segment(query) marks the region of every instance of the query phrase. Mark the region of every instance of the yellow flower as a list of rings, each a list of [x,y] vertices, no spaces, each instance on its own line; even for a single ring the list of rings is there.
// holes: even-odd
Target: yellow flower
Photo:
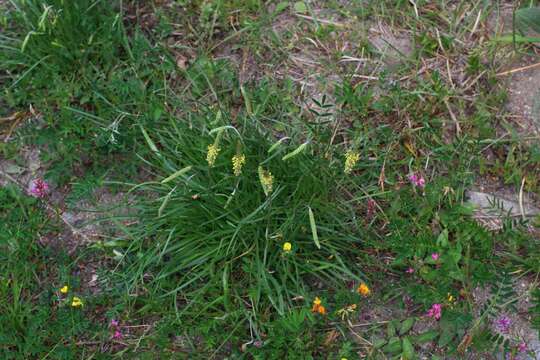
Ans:
[[[213,167],[217,158],[218,155],[221,149],[215,144],[209,144],[208,147],[207,155],[206,159],[210,167]]]
[[[273,187],[274,178],[271,172],[264,170],[260,165],[258,169],[258,170],[260,182],[264,192],[267,197],[271,193],[273,189]]]
[[[313,302],[314,305],[320,305],[321,303],[321,299],[319,297],[315,297],[314,301]]]
[[[448,293],[447,296],[447,301],[450,307],[453,308],[457,300],[451,293]]]
[[[371,292],[371,291],[368,286],[364,283],[361,283],[357,290],[359,294],[361,294],[363,296],[369,296]]]
[[[73,307],[79,307],[83,306],[83,304],[82,300],[78,297],[74,296],[76,297],[73,297],[71,305]]]
[[[239,176],[241,173],[243,165],[246,163],[246,159],[244,154],[235,154],[232,159],[232,163],[234,174],[235,176]]]
[[[289,242],[285,242],[283,245],[283,251],[288,252],[290,252],[292,249],[292,244]]]
[[[63,294],[67,294],[69,290],[68,286],[66,285],[64,285],[61,289],[60,287],[60,292]]]
[[[345,159],[344,172],[349,175],[352,171],[354,167],[360,158],[360,156],[358,152],[352,150],[348,150],[345,155]]]

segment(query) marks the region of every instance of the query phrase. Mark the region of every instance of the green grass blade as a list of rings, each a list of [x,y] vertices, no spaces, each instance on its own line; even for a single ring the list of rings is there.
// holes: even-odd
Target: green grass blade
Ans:
[[[318,249],[322,248],[321,247],[319,241],[317,230],[317,228],[313,212],[311,208],[309,207],[308,206],[308,210],[310,225],[314,242]]]
[[[162,185],[163,184],[167,183],[177,178],[178,177],[183,175],[190,171],[192,168],[191,164],[190,166],[187,166],[177,171],[168,177],[161,181]]]

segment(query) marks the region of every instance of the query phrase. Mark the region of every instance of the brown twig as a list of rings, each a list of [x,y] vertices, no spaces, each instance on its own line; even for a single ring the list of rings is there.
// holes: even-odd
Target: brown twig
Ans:
[[[521,67],[507,71],[496,74],[496,76],[503,76],[519,72],[534,68],[540,66],[540,62],[530,65]]]

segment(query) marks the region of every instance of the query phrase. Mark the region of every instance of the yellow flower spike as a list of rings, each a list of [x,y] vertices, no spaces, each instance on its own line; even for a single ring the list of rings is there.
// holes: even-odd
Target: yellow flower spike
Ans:
[[[346,174],[350,174],[352,171],[354,167],[359,160],[361,155],[357,152],[352,150],[348,150],[345,155],[345,159],[344,172]]]
[[[267,196],[272,192],[273,188],[274,177],[273,176],[270,171],[264,170],[260,165],[258,169],[260,183],[266,196]]]
[[[246,163],[246,159],[244,154],[235,154],[232,159],[232,163],[233,171],[235,176],[239,176],[241,174],[243,165]]]
[[[220,149],[216,143],[208,145],[207,157],[206,158],[207,162],[210,167],[213,167],[217,158],[218,155],[221,149]]]
[[[289,242],[285,242],[283,245],[283,251],[287,253],[291,251],[292,249],[292,244]]]
[[[360,295],[365,296],[365,297],[370,295],[371,291],[368,286],[364,283],[361,283],[357,290]]]
[[[59,291],[63,294],[67,294],[69,290],[69,287],[66,285],[64,285]]]
[[[83,304],[82,300],[78,297],[74,296],[76,297],[73,297],[71,304],[72,307],[82,307],[83,305]]]

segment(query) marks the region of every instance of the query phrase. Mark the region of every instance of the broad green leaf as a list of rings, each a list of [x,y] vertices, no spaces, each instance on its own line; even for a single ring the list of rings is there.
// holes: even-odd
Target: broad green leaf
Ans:
[[[402,339],[402,359],[405,360],[412,360],[414,357],[414,348],[412,344],[409,339],[406,337]]]
[[[455,334],[454,331],[453,331],[449,329],[444,329],[440,336],[439,340],[437,345],[440,347],[443,347],[447,345],[451,342],[454,337]]]
[[[382,347],[387,343],[386,339],[380,338],[376,339],[375,338],[372,342],[374,348],[377,349],[381,348]]]
[[[434,330],[430,330],[419,335],[414,338],[413,338],[415,343],[420,344],[432,341],[437,337],[439,333],[438,332]]]
[[[401,340],[397,337],[392,337],[394,338],[391,338],[386,346],[384,346],[382,350],[387,353],[391,353],[392,354],[401,352],[402,348]]]
[[[412,327],[413,326],[415,321],[414,318],[409,318],[405,320],[404,320],[400,327],[399,334],[402,335],[406,334]]]
[[[437,245],[440,247],[444,247],[445,249],[448,245],[448,230],[446,229],[444,229],[439,235],[437,239]]]
[[[396,334],[396,328],[393,322],[389,322],[387,326],[387,333],[388,337],[394,337]]]

